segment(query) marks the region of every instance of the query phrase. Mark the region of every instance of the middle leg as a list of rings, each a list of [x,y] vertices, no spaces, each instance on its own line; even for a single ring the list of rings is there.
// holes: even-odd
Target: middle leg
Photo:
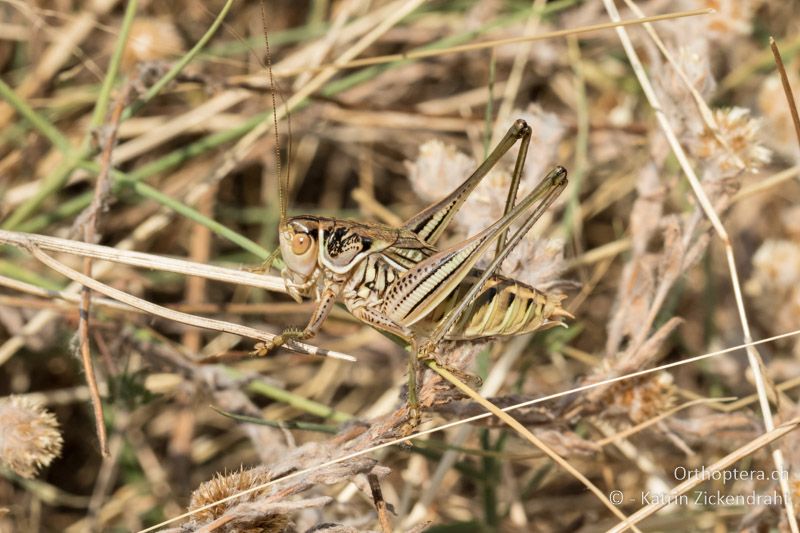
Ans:
[[[407,399],[408,421],[401,430],[402,435],[408,435],[418,426],[421,420],[421,410],[418,397],[418,376],[419,370],[417,342],[411,329],[397,324],[372,307],[366,305],[360,300],[354,299],[347,302],[353,316],[358,319],[379,329],[398,337],[409,344],[408,363]]]

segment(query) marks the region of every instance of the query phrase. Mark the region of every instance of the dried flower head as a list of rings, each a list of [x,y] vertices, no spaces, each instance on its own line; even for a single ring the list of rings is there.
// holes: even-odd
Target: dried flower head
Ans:
[[[800,285],[800,247],[797,243],[786,240],[766,240],[753,257],[754,279],[763,280],[762,286],[769,286],[778,291],[783,291]]]
[[[151,18],[136,18],[131,27],[129,37],[122,59],[122,68],[127,72],[131,72],[137,63],[166,60],[181,53],[184,47],[183,41],[175,26],[169,21]]]
[[[502,266],[502,272],[513,278],[540,289],[544,289],[562,273],[565,267],[564,256],[564,240],[559,238],[522,239],[509,254]],[[483,261],[488,265],[491,256],[487,252],[487,257]]]
[[[703,98],[707,100],[713,93],[716,83],[711,66],[711,45],[706,25],[707,17],[686,18],[670,27],[659,28],[659,32],[671,53],[674,64],[665,59],[659,49],[647,39],[642,44],[646,50],[656,93],[664,111],[677,135],[682,138],[689,133],[702,131],[705,125],[697,104],[690,88],[695,90]]]
[[[739,107],[735,107],[728,109],[714,109],[714,117],[718,127],[718,133],[730,150],[723,147],[711,131],[704,129],[690,146],[695,156],[703,160],[706,168],[705,177],[714,180],[727,179],[735,176],[740,173],[739,159],[745,166],[744,170],[755,173],[771,160],[771,151],[762,144],[760,136],[761,120],[751,116],[750,110]]]
[[[674,399],[672,391],[672,376],[664,371],[659,373],[619,382],[611,386],[605,395],[606,400],[603,415],[617,417],[621,415],[625,416],[634,424],[642,423],[664,413],[674,405]]]
[[[778,333],[800,329],[800,240],[765,240],[753,257],[753,273],[745,285],[745,291],[751,296],[759,314],[760,321],[769,327],[774,333]],[[800,355],[800,342],[795,342],[794,354]]]
[[[27,478],[33,478],[41,467],[49,465],[61,452],[63,442],[55,416],[28,398],[19,396],[11,396],[0,400],[0,462],[21,476]]]
[[[437,138],[421,145],[417,159],[413,162],[406,163],[409,173],[408,177],[415,192],[426,202],[433,202],[439,200],[448,191],[455,189],[475,168],[475,161],[466,155],[460,152],[452,145],[446,145]]]
[[[771,132],[766,140],[772,148],[785,157],[790,158],[796,162],[800,161],[800,151],[794,130],[794,125],[790,114],[783,87],[778,74],[776,74],[765,78],[760,87],[757,99],[758,108],[765,120],[765,130]],[[796,73],[800,64],[794,60],[786,69],[790,85],[795,90],[795,101],[800,97],[796,92],[800,87],[800,77]]]
[[[788,236],[796,242],[800,242],[800,205],[797,205],[783,209],[780,215],[782,225]]]
[[[676,49],[673,57],[678,68],[693,87],[703,98],[709,98],[712,94],[716,87],[716,81],[711,69],[711,57],[708,40],[700,31],[697,21],[688,21],[682,26],[690,30],[688,35],[675,36],[671,40],[676,42],[669,47]],[[649,59],[658,66],[652,69],[652,75],[659,92],[665,93],[669,98],[685,108],[678,110],[682,114],[692,114],[699,119],[695,102],[686,86],[686,82],[673,66],[662,59],[659,52],[652,50]],[[691,120],[691,115],[687,119]]]
[[[752,24],[754,7],[750,0],[704,0],[699,2],[699,7],[712,8],[714,12],[701,19],[706,23],[709,38],[725,45],[740,36],[749,35],[752,30]]]
[[[268,470],[262,468],[242,469],[229,474],[218,474],[212,479],[201,484],[192,494],[188,510],[191,512],[270,481],[272,476]],[[289,522],[289,516],[285,514],[264,514],[262,515],[247,515],[245,520],[240,519],[216,529],[221,532],[272,533],[284,531]],[[192,517],[192,522],[194,526],[206,525],[219,518],[227,512],[240,504],[252,502],[271,492],[270,487],[248,493],[210,508],[197,511]]]

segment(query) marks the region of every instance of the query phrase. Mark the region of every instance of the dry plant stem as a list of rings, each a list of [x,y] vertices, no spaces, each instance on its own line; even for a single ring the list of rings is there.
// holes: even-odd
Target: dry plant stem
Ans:
[[[30,242],[42,249],[85,256],[121,264],[176,273],[185,275],[198,276],[233,284],[250,286],[278,292],[285,292],[285,285],[280,277],[267,275],[197,263],[129,250],[114,248],[47,236],[0,230],[0,243],[9,244],[20,247],[26,247]]]
[[[662,493],[668,491],[668,486],[664,470],[653,458],[652,453],[638,449],[635,445],[625,438],[615,440],[613,444],[617,451],[635,466],[636,469],[648,478],[647,484],[647,488]],[[594,421],[594,425],[598,431],[605,435],[609,435],[613,433],[613,425],[607,421],[600,419]]]
[[[126,87],[119,96],[111,117],[107,138],[100,160],[101,169],[96,179],[95,189],[92,202],[83,221],[84,241],[90,243],[95,242],[98,214],[103,210],[110,187],[108,179],[111,165],[111,160],[113,148],[116,141],[116,134],[129,91]],[[89,334],[89,323],[91,300],[91,291],[84,286],[79,311],[79,338],[81,359],[90,393],[100,450],[104,458],[109,458],[106,430],[104,420],[102,402],[98,388],[91,354]],[[83,262],[83,271],[85,276],[92,277],[92,258],[86,257]]]
[[[29,27],[25,26],[5,23],[0,23],[0,34],[4,35],[4,40],[19,41],[26,41],[30,39],[31,32]]]
[[[195,533],[211,533],[221,528],[227,524],[236,517],[232,515],[223,515],[202,527],[195,530]]]
[[[38,403],[44,404],[50,406],[65,405],[69,405],[77,403],[83,403],[89,399],[87,386],[83,385],[73,387],[49,390],[44,392],[33,392],[20,395]]]
[[[714,136],[716,140],[727,152],[729,156],[733,158],[739,170],[743,170],[747,167],[739,155],[733,150],[725,139],[720,134],[718,125],[708,105],[675,60],[672,54],[666,47],[650,23],[644,23],[643,26],[661,53],[667,60],[686,87],[693,99],[702,119],[706,124],[709,130]],[[626,4],[638,17],[643,18],[645,15],[632,0],[624,0]]]
[[[323,110],[322,118],[342,124],[352,125],[361,128],[368,128],[425,130],[437,132],[453,132],[462,133],[466,130],[477,125],[475,120],[467,118],[435,116],[421,116],[417,113],[384,110],[378,111],[364,111],[327,106]]]
[[[345,25],[339,35],[337,43],[340,47],[361,37],[376,26],[379,20],[384,19],[399,8],[402,2],[395,2],[378,7],[373,11]],[[328,53],[326,34],[296,52],[281,60],[282,67],[276,66],[279,71],[281,67],[287,70],[296,66],[317,65],[323,56]],[[243,83],[249,87],[269,89],[268,78],[260,72],[255,74],[248,74],[241,76],[233,76],[228,80],[233,83]]]
[[[179,512],[180,506],[173,494],[173,490],[169,482],[169,477],[165,469],[166,465],[161,463],[157,454],[148,441],[142,429],[143,425],[136,425],[129,423],[125,429],[125,436],[133,451],[151,488],[152,493],[165,502],[165,512],[172,510]]]
[[[730,412],[738,410],[753,403],[758,399],[756,394],[751,394],[729,404],[712,404],[711,407],[717,410],[725,412]],[[775,384],[776,391],[783,393],[788,391],[796,387],[800,386],[800,376]],[[691,391],[682,390],[681,392],[689,397],[690,397]]]
[[[27,98],[35,94],[57,74],[83,40],[93,31],[98,18],[104,15],[113,8],[118,0],[98,0],[91,3],[90,8],[83,10],[64,28],[55,33],[58,38],[53,41],[35,64],[35,69],[27,75],[17,88],[18,95],[22,98]],[[5,125],[13,115],[14,111],[12,107],[7,104],[0,104],[0,125]]]
[[[390,533],[393,531],[388,514],[387,505],[382,493],[379,480],[375,474],[370,473],[367,476],[373,500],[377,510],[379,520],[383,533]]]
[[[232,107],[238,105],[251,96],[251,92],[244,90],[227,90],[180,115],[172,117],[155,128],[151,128],[141,135],[120,145],[115,149],[113,163],[117,165],[131,160],[149,152],[190,131],[194,128],[207,122]]]
[[[575,139],[575,151],[573,164],[570,172],[573,188],[568,197],[565,215],[565,233],[569,235],[575,249],[575,256],[583,253],[584,249],[582,233],[585,215],[579,197],[588,164],[588,152],[590,127],[589,106],[587,98],[586,83],[583,63],[581,58],[580,43],[576,37],[570,35],[567,39],[568,58],[572,67],[577,131]]]
[[[444,452],[437,462],[436,470],[430,477],[422,493],[407,516],[405,516],[400,524],[401,529],[406,529],[421,522],[428,514],[428,509],[431,505],[440,491],[440,486],[444,479],[461,453],[458,449],[472,432],[472,427],[464,426],[447,440],[451,448]],[[484,397],[495,395],[500,388],[511,367],[521,354],[528,341],[527,336],[514,339],[503,347],[503,354],[499,360],[492,365],[490,373],[485,380],[479,393]]]
[[[769,42],[781,80],[784,91],[790,110],[795,130],[796,135],[798,139],[798,143],[800,143],[800,116],[799,118],[796,104],[781,55],[776,42],[774,38],[771,35]]]
[[[590,272],[585,276],[586,280],[581,289],[566,307],[566,310],[577,317],[578,310],[585,302],[591,293],[592,294],[597,286],[605,277],[612,264],[612,259],[605,259],[593,267]],[[599,359],[580,350],[574,350],[570,349],[571,354],[566,353],[565,349],[570,347],[564,346],[561,351],[570,356],[579,354],[576,359],[591,366],[595,365]]]
[[[194,225],[191,230],[189,247],[191,259],[199,263],[208,263],[211,259],[212,233],[207,227],[200,225]],[[190,305],[199,305],[204,303],[206,299],[206,279],[201,277],[191,277],[186,281],[185,302]],[[184,334],[181,343],[191,352],[196,353],[201,349],[202,339],[200,332],[196,330],[190,330]],[[213,187],[205,198],[200,201],[198,209],[202,214],[209,217],[213,216],[213,208],[216,195],[217,187]]]
[[[751,343],[752,338],[745,309],[731,242],[727,233],[698,179],[664,112],[628,35],[624,28],[615,28],[638,80],[668,142],[691,186],[695,196],[723,244],[725,252],[744,339],[747,346],[748,361],[753,374],[765,427],[768,432],[775,428],[768,397],[766,381],[762,370],[763,364],[760,356]],[[794,511],[788,479],[781,479],[780,483],[789,524],[793,533],[798,533],[798,527]],[[780,471],[785,471],[783,455],[781,449],[775,449],[772,454],[776,469]],[[620,16],[612,0],[602,0],[612,20],[619,20]]]
[[[607,29],[658,21],[709,14],[713,12],[710,8],[700,9],[670,13],[633,20],[617,21],[610,23],[602,23],[576,28],[553,31],[537,35],[503,39],[492,40],[479,43],[466,44],[443,49],[427,50],[352,60],[343,54],[338,61],[314,67],[307,67],[284,71],[278,70],[274,73],[276,77],[291,77],[308,71],[317,72],[325,72],[331,69],[337,70],[357,68],[400,61],[411,60],[496,47],[505,45],[542,40],[603,30]]]
[[[142,530],[138,533],[146,533],[213,507],[251,493],[262,490],[281,482],[291,480],[347,460],[353,459],[392,446],[403,443],[407,440],[426,436],[438,432],[491,417],[494,413],[489,412],[454,421],[429,429],[420,431],[412,435],[395,439],[327,461],[317,465],[300,470],[294,471],[284,476],[250,488],[189,512],[184,513]],[[537,398],[502,408],[501,411],[507,412],[603,386],[715,357],[724,354],[738,351],[750,345],[762,344],[800,335],[800,329],[753,342],[695,356],[682,360],[608,379],[583,385],[564,391]]]
[[[116,300],[121,301],[150,314],[181,323],[201,328],[224,332],[267,342],[271,341],[276,336],[249,327],[223,321],[195,316],[168,309],[133,296],[97,281],[70,268],[44,253],[36,244],[30,242],[26,248],[30,253],[45,265],[79,283]],[[316,347],[295,341],[285,344],[286,348],[296,352],[312,355],[320,355],[350,361],[356,361],[353,357],[349,355]]]
[[[57,291],[46,289],[10,278],[0,275],[0,285],[15,290],[46,299],[51,299],[55,298],[79,305],[81,301],[81,296],[64,291]],[[94,298],[93,302],[98,305],[129,312],[140,312],[139,310],[113,300],[102,298]]]
[[[84,287],[79,308],[79,349],[88,387],[90,392],[90,397],[94,415],[98,442],[102,456],[108,458],[109,454],[102,402],[98,388],[90,349],[89,330],[89,324],[90,292],[88,288]],[[84,271],[91,273],[91,259],[84,259]]]
[[[93,492],[87,512],[87,520],[89,524],[88,531],[100,531],[100,510],[115,482],[118,472],[120,454],[124,448],[125,440],[123,433],[119,432],[112,433],[110,445],[110,450],[105,453],[96,479],[94,485]],[[124,420],[120,420],[118,425],[124,425]],[[123,418],[127,420],[126,414]]]
[[[640,432],[648,427],[677,413],[692,406],[702,404],[716,403],[729,401],[737,399],[734,397],[725,397],[723,398],[701,398],[684,403],[641,423],[621,431],[608,436],[596,442],[597,446],[605,446],[621,440]]]
[[[580,267],[589,265],[613,258],[620,254],[629,251],[632,244],[630,238],[622,238],[591,249],[576,257],[565,262],[565,271],[570,271]]]
[[[701,483],[710,479],[713,474],[722,470],[793,431],[800,425],[800,418],[795,418],[769,431],[709,466],[704,468],[701,476],[693,476],[686,481],[674,487],[664,498],[641,509],[632,515],[622,523],[609,530],[610,533],[618,533],[634,527],[635,524],[650,516],[673,501],[678,496],[685,493]]]
[[[761,179],[756,182],[744,187],[731,198],[731,203],[734,203],[753,195],[762,192],[779,185],[800,175],[800,164],[783,170],[765,179]]]
[[[343,36],[344,27],[348,20],[359,6],[357,1],[344,2],[337,8],[335,17],[329,29],[319,41],[318,46],[312,52],[306,64],[316,66],[320,64],[326,56],[340,40]],[[308,82],[312,72],[307,72],[297,77],[293,84],[293,90]],[[262,0],[262,15],[263,11],[264,0]],[[266,35],[266,23],[265,25],[265,37]]]
[[[495,122],[496,126],[493,136],[492,144],[496,144],[503,135],[502,126],[508,123],[523,76],[533,43],[528,42],[519,48],[515,56],[511,71],[503,90],[502,101]],[[541,18],[541,13],[545,5],[545,0],[534,0],[533,9],[526,23],[524,30],[524,35],[531,35],[537,32]]]
[[[340,56],[339,61],[346,62],[351,60],[371,45],[382,35],[420,5],[424,3],[424,0],[401,0],[392,4],[396,8],[390,14],[380,21],[375,28],[360,39]],[[264,121],[239,140],[221,164],[212,172],[211,181],[217,181],[230,173],[247,154],[255,142],[260,138],[271,128],[272,124]],[[307,98],[318,90],[340,70],[334,66],[322,67],[321,72],[290,98],[286,101],[285,105],[275,110],[274,121],[281,120]]]
[[[34,335],[51,322],[56,313],[50,309],[38,313],[26,323],[22,330],[4,342],[0,347],[0,367],[25,344],[25,338],[30,335]],[[113,251],[121,251],[128,250],[147,239],[152,235],[166,227],[170,219],[168,214],[163,213],[149,219],[135,229],[129,237],[118,243]],[[108,271],[113,263],[105,262],[96,267],[96,276]],[[65,289],[65,293],[75,294],[81,290],[81,284],[73,283]],[[0,236],[0,242],[6,242],[11,245],[16,242],[3,241],[3,236],[20,237],[12,232],[3,232]],[[19,245],[25,240],[21,240],[15,244]],[[68,243],[72,241],[63,241]]]
[[[420,522],[428,514],[428,510],[439,493],[439,487],[461,453],[457,450],[466,440],[472,431],[472,427],[464,426],[447,441],[453,449],[446,450],[438,461],[436,469],[414,507],[401,525],[403,529]],[[528,335],[511,340],[503,346],[502,355],[493,365],[479,392],[484,398],[496,395],[512,367],[522,353],[529,340]]]
[[[77,495],[71,494],[53,485],[37,479],[32,479],[18,478],[14,482],[31,493],[31,495],[45,503],[56,507],[61,506],[81,510],[85,510],[89,502],[89,497],[81,495]],[[7,469],[2,469],[2,474],[10,477],[11,473]]]
[[[602,491],[580,472],[560,456],[519,422],[495,405],[484,398],[465,384],[450,372],[431,361],[426,365],[465,394],[515,430],[519,435],[527,440],[582,483],[618,518],[626,520],[625,516],[609,499]]]
[[[364,189],[357,188],[352,191],[351,196],[359,205],[362,210],[383,222],[393,226],[398,227],[404,223],[402,219],[380,203]]]

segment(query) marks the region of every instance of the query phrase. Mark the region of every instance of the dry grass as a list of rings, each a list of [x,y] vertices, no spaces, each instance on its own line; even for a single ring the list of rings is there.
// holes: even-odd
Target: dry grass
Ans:
[[[794,530],[800,495],[797,388],[800,383],[800,147],[767,39],[772,34],[782,50],[789,84],[799,91],[800,10],[789,2],[618,2],[622,20],[714,6],[718,12],[588,33],[565,30],[608,23],[614,16],[613,2],[312,2],[301,9],[287,2],[266,2],[285,171],[289,167],[289,213],[311,213],[396,224],[458,185],[517,116],[533,126],[533,140],[520,189],[523,195],[556,163],[570,169],[570,187],[503,264],[504,272],[564,299],[570,325],[502,343],[445,346],[449,365],[484,378],[478,398],[426,369],[419,386],[425,421],[415,439],[404,440],[406,359],[403,348],[336,308],[316,338],[261,359],[248,358],[253,342],[305,323],[313,307],[290,302],[273,274],[252,272],[275,245],[278,214],[275,145],[259,2],[61,2],[38,5],[11,0],[0,4],[0,226],[0,367],[0,403],[25,406],[44,421],[0,415],[0,475],[0,531],[142,530],[153,526],[208,531],[399,531]],[[444,239],[450,244],[483,229],[503,213],[513,156],[479,185]],[[490,48],[471,45],[499,39],[518,41]],[[514,417],[504,422],[484,398]],[[318,354],[353,355],[355,364]],[[547,33],[557,34],[534,42],[517,38]]]

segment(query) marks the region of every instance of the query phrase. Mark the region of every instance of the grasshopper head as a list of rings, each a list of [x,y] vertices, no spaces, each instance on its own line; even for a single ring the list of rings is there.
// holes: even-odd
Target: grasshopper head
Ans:
[[[291,217],[281,226],[279,233],[279,242],[282,258],[287,266],[282,273],[288,292],[295,300],[300,301],[302,295],[306,294],[311,287],[311,282],[314,274],[317,269],[319,221],[309,217]]]
[[[281,226],[279,237],[281,254],[287,267],[282,273],[288,292],[295,300],[300,301],[301,296],[308,294],[319,278],[319,274],[322,270],[335,274],[345,274],[352,271],[360,261],[370,254],[383,250],[393,242],[393,234],[386,236],[384,231],[353,222],[321,217],[305,216],[289,217]]]

